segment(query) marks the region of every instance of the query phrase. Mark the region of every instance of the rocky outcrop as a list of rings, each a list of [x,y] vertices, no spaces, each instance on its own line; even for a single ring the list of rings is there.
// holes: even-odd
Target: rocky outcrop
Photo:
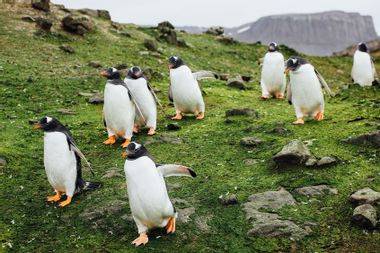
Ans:
[[[366,42],[367,47],[370,53],[373,53],[380,52],[380,39],[376,39],[371,41]],[[339,52],[332,53],[334,54],[332,55],[341,56],[353,56],[357,48],[357,43]]]
[[[325,12],[310,14],[296,14],[278,15],[263,17],[255,22],[249,23],[235,28],[225,29],[225,33],[233,37],[237,40],[254,43],[258,41],[267,44],[274,40],[280,44],[284,44],[295,49],[300,52],[312,55],[330,55],[334,52],[337,52],[361,41],[369,41],[377,38],[377,36],[371,16],[363,16],[358,13],[348,13],[340,11]]]
[[[380,148],[380,130],[366,134],[360,135],[355,137],[351,137],[343,140],[343,142],[355,145],[371,145],[375,147],[376,148]]]
[[[50,10],[50,0],[42,0],[38,1],[32,1],[32,6],[33,8],[47,12],[51,11]]]
[[[65,17],[61,20],[63,29],[74,34],[81,35],[83,35],[93,30],[94,27],[90,19],[84,16],[79,16],[77,17],[75,16],[70,15]]]
[[[361,227],[368,229],[373,229],[376,227],[377,223],[377,216],[376,209],[371,205],[367,204],[363,204],[355,208],[353,213],[352,220],[353,223]]]

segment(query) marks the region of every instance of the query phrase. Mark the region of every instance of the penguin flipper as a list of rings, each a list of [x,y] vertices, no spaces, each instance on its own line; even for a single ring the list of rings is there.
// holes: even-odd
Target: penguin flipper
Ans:
[[[211,71],[203,70],[198,70],[200,71],[196,71],[192,73],[193,77],[197,80],[200,81],[198,80],[209,79],[217,79],[218,77],[219,76],[215,73]]]
[[[324,88],[329,96],[333,96],[333,94],[330,89],[325,80],[322,76],[318,71],[317,69],[314,69],[315,73],[317,76],[317,77],[321,83],[323,88]]]
[[[163,107],[161,103],[154,91],[149,82],[147,80],[147,85],[148,89],[152,95],[157,105],[159,105],[162,109]]]
[[[291,85],[289,81],[287,89],[287,99],[289,104],[292,105],[292,100]]]
[[[79,157],[79,158],[84,160],[91,173],[94,175],[94,172],[93,172],[91,164],[89,162],[84,155],[76,145],[73,141],[72,143],[68,137],[67,139],[69,144],[70,150],[74,151],[75,155]],[[78,159],[77,160],[78,162]],[[78,171],[78,168],[77,169]]]
[[[159,171],[163,176],[164,177],[177,176],[182,176],[195,177],[197,176],[195,172],[190,168],[185,166],[172,164],[166,164],[162,165],[156,167]]]
[[[171,85],[169,83],[168,97],[171,102],[173,102],[173,97],[171,87]]]

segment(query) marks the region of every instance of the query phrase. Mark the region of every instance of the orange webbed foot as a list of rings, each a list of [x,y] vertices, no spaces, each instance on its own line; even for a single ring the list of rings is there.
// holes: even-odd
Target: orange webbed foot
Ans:
[[[182,118],[182,117],[181,113],[177,113],[176,116],[175,116],[170,119],[175,120],[181,120]]]
[[[156,133],[155,129],[151,128],[150,128],[147,134],[151,136],[155,134],[156,134]]]
[[[133,131],[134,134],[138,134],[139,130],[139,127],[138,126],[134,126]]]
[[[121,145],[122,148],[125,148],[129,145],[130,141],[129,139],[125,139],[125,142],[122,144]]]
[[[170,217],[166,226],[167,232],[167,234],[172,233],[174,233],[176,229],[176,218],[174,217]]]
[[[276,94],[275,98],[276,96],[276,99],[283,100],[284,99],[284,95],[280,93],[281,94]]]
[[[107,140],[102,143],[106,145],[111,145],[115,143],[116,141],[116,137],[114,136],[110,136]]]
[[[298,125],[303,125],[304,123],[304,119],[303,118],[299,118],[294,122],[293,123],[293,124]]]
[[[196,118],[197,120],[204,119],[205,115],[205,112],[200,112]]]
[[[324,116],[324,113],[322,112],[318,112],[315,117],[315,120],[319,121],[323,120]]]
[[[144,244],[148,243],[148,237],[146,233],[142,233],[138,235],[140,236],[133,241],[132,242],[131,244],[135,245],[136,247],[142,245],[146,245]]]
[[[269,99],[269,97],[265,96],[261,96],[260,98],[261,100],[265,100]]]
[[[60,200],[62,195],[63,194],[59,191],[56,191],[56,195],[52,196],[48,196],[47,199],[47,201],[51,202],[50,201],[56,202]]]
[[[59,204],[59,207],[63,207],[71,203],[72,198],[68,196],[67,195],[67,199]]]

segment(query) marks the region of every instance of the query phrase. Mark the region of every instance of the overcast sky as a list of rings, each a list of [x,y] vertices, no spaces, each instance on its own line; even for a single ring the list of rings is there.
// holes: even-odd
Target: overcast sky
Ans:
[[[241,25],[252,21],[256,21],[260,17],[274,14],[297,13],[309,13],[333,10],[341,10],[349,12],[358,12],[364,15],[371,15],[374,20],[377,33],[380,34],[380,0],[276,0],[263,0],[259,1],[249,0],[145,0],[109,0],[105,1],[101,0],[51,0],[55,3],[63,4],[68,8],[80,8],[105,9],[109,11],[113,20],[118,22],[127,23],[133,23],[143,25],[155,25],[161,21],[168,20],[176,26],[183,26],[187,25],[196,26],[215,26],[220,25],[226,27],[232,27]]]

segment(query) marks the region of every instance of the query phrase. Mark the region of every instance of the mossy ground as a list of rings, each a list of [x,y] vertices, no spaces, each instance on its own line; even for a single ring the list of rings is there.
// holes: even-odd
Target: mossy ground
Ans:
[[[158,94],[165,107],[159,111],[158,135],[167,132],[166,127],[175,111],[166,98],[168,86],[168,74],[166,59],[173,54],[181,56],[192,69],[206,69],[220,73],[253,75],[248,90],[242,91],[229,88],[220,80],[202,82],[207,110],[206,118],[200,122],[189,116],[179,123],[183,128],[175,133],[185,142],[178,145],[157,143],[147,146],[157,162],[189,165],[195,169],[198,175],[196,179],[170,178],[166,181],[180,183],[181,187],[169,195],[190,201],[196,210],[190,223],[179,225],[174,235],[167,236],[156,230],[148,244],[137,251],[175,252],[377,252],[380,241],[380,235],[377,231],[368,233],[350,225],[350,220],[353,208],[346,200],[350,193],[364,186],[380,191],[379,151],[369,147],[358,147],[340,143],[340,139],[374,130],[377,126],[365,126],[366,122],[380,122],[380,91],[372,87],[363,89],[352,85],[333,98],[326,98],[326,119],[318,123],[310,120],[303,126],[293,126],[294,109],[284,101],[261,101],[259,83],[260,69],[256,62],[266,51],[265,46],[242,44],[224,45],[216,41],[213,36],[181,34],[195,48],[182,48],[159,43],[163,49],[161,56],[146,56],[139,53],[144,50],[143,39],[153,36],[155,30],[128,25],[123,28],[131,34],[131,39],[111,31],[107,21],[96,20],[98,29],[82,38],[70,35],[57,29],[51,34],[34,34],[34,25],[22,22],[20,18],[23,12],[10,12],[0,11],[0,38],[1,140],[0,155],[6,158],[8,165],[0,173],[1,204],[0,229],[1,251],[28,252],[123,252],[136,251],[129,243],[136,237],[135,223],[120,218],[130,212],[128,204],[111,222],[124,226],[123,233],[111,233],[105,229],[96,229],[78,217],[85,209],[106,204],[110,200],[127,200],[124,178],[101,179],[102,175],[111,167],[123,168],[122,150],[117,144],[111,147],[102,145],[107,135],[102,123],[102,105],[89,105],[86,98],[78,95],[79,91],[90,92],[103,90],[105,82],[99,75],[102,70],[86,66],[89,61],[96,60],[109,67],[122,63],[147,67],[164,74],[164,79],[152,79],[152,85],[159,90]],[[104,188],[77,196],[68,207],[57,209],[44,201],[52,190],[46,179],[43,163],[43,141],[41,132],[33,132],[27,120],[40,118],[46,115],[54,116],[70,128],[80,148],[92,163],[96,172],[95,177],[85,172],[84,178],[104,182]],[[337,188],[340,194],[324,196],[313,202],[294,194],[300,205],[283,209],[280,214],[298,223],[314,222],[313,233],[299,242],[293,242],[287,238],[248,238],[246,234],[250,226],[240,205],[224,207],[217,198],[226,192],[235,193],[242,204],[250,194],[284,187],[292,193],[295,188],[323,183]],[[289,141],[289,139],[314,140],[310,149],[317,156],[335,154],[342,162],[334,167],[319,169],[299,167],[284,171],[273,170],[271,156]],[[319,70],[336,92],[350,83],[351,58],[341,57],[307,57]],[[259,111],[261,117],[235,117],[233,123],[225,124],[225,110],[233,108],[253,108]],[[263,139],[265,143],[254,149],[243,148],[238,142],[244,136],[254,136]],[[210,232],[201,232],[193,220],[211,214]],[[283,136],[269,133],[276,122],[284,122],[289,132]],[[75,48],[76,54],[66,54],[57,48],[62,44],[68,44]],[[75,110],[76,115],[62,115],[56,111],[63,108]],[[247,166],[242,162],[246,159],[258,159],[258,164]],[[364,120],[348,123],[347,121],[363,115]],[[135,139],[144,142],[147,137],[141,133]],[[284,50],[285,57],[291,56],[290,50]],[[380,69],[378,58],[375,65]]]

